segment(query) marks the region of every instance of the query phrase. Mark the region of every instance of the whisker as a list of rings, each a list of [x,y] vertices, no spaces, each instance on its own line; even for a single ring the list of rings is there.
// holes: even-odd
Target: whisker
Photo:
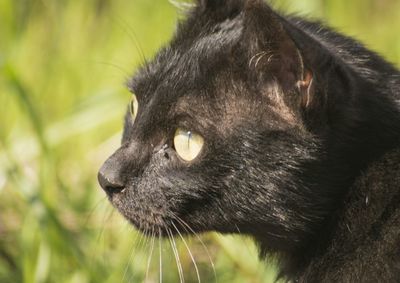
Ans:
[[[96,249],[91,249],[90,252],[90,257],[89,261],[91,270],[93,267],[94,269],[93,265],[95,264],[96,259],[100,258],[104,263],[104,256],[106,248],[105,234],[106,226],[106,222],[112,215],[112,210],[113,212],[112,206],[106,204],[109,204],[106,202],[104,202],[107,206],[106,206],[104,211],[103,212],[101,223],[97,223],[97,220],[96,223],[97,233],[96,237],[95,244]],[[98,208],[101,203],[102,205],[103,201],[107,199],[105,198],[101,200],[100,200],[92,210],[87,218],[85,222],[85,226],[89,225],[88,224],[90,215],[94,212],[94,210]]]
[[[134,258],[134,256],[136,251],[135,250],[139,245],[140,243],[143,239],[143,234],[136,234],[136,237],[134,238],[132,247],[130,251],[130,255],[125,267],[124,270],[123,278],[122,278],[121,282],[125,282],[125,278],[127,275],[129,267],[131,264]],[[139,237],[139,242],[138,240]]]
[[[100,232],[97,238],[97,242],[98,244],[100,240],[101,242],[101,239],[104,233],[106,222],[112,217],[114,209],[113,210],[112,206],[107,206],[109,207],[105,208],[109,210],[109,212],[106,211],[103,216],[102,223],[101,227],[102,227]]]
[[[144,233],[144,239],[145,239],[142,245],[139,250],[142,250],[142,253],[140,253],[140,257],[138,259],[139,262],[143,262],[141,261],[144,260],[145,256],[144,250],[145,251],[147,247],[147,245],[148,245],[150,241],[150,236],[149,238],[150,231],[148,230],[147,229]],[[131,282],[131,280],[128,281]]]
[[[162,277],[163,279],[162,274],[162,246],[161,233],[161,229],[159,229],[159,236],[158,234],[159,242],[159,282],[162,283]]]
[[[101,228],[96,238],[96,246],[102,246],[104,251],[105,246],[104,242],[104,233],[105,229],[106,221],[110,219],[113,213],[113,210],[111,206],[107,206],[106,209],[106,210],[110,210],[104,212],[103,217],[101,223]],[[102,241],[103,239],[103,242],[100,241]]]
[[[95,61],[94,64],[98,64],[110,67],[112,67],[120,71],[124,75],[129,77],[131,75],[127,70],[120,66],[114,63],[107,62],[103,61]]]
[[[89,211],[86,217],[84,224],[86,227],[89,223],[90,219],[94,214],[94,213],[100,206],[102,204],[107,200],[107,197],[105,196],[103,197],[95,203]]]
[[[139,53],[140,56],[142,61],[141,63],[144,64],[147,62],[142,46],[141,47],[140,42],[138,39],[137,35],[133,29],[127,22],[122,19],[116,19],[116,21],[124,31],[125,32],[127,33],[135,47]]]
[[[201,283],[200,274],[194,257],[187,243],[177,227],[173,222],[172,220],[171,223],[179,235],[183,242],[186,248],[193,263],[196,271],[197,278],[199,283]]]
[[[136,251],[136,253],[132,253],[126,270],[127,271],[129,266],[130,266],[135,259],[137,255],[139,253],[140,256],[139,260],[140,262],[143,256],[143,253],[140,253],[139,252],[144,249],[145,249],[148,243],[149,238],[148,237],[149,231],[146,230],[144,233],[139,233],[141,234],[141,238],[138,245],[135,247]],[[128,282],[131,282],[131,278],[135,275],[132,274],[128,280]]]
[[[152,257],[154,246],[155,239],[154,234],[154,228],[152,228],[151,237],[151,243],[149,256],[147,264],[146,274],[145,281],[147,281],[150,267]]]
[[[210,253],[207,247],[198,234],[182,219],[178,216],[174,214],[174,218],[183,225],[183,228],[188,232],[187,228],[193,234],[201,244],[205,251],[207,255],[211,265],[214,275],[215,282],[218,282],[217,277],[215,266]],[[185,227],[186,225],[186,229]]]
[[[172,250],[173,251],[177,266],[180,279],[180,283],[184,283],[185,282],[184,280],[183,271],[179,256],[175,243],[174,239],[173,241],[173,236],[171,231],[170,231],[168,227],[166,229],[171,246]]]

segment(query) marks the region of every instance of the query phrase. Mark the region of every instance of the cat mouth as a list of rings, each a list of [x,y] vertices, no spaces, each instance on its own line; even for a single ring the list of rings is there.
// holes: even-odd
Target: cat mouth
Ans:
[[[192,215],[194,205],[184,206],[176,200],[165,195],[165,193],[169,189],[151,189],[141,186],[140,182],[130,184],[125,186],[109,185],[110,181],[99,174],[99,181],[103,189],[106,193],[109,201],[129,223],[145,235],[150,236],[160,236],[165,238],[170,237],[194,234],[199,232],[197,224],[195,228],[191,223],[188,216]]]
[[[129,222],[141,232],[145,235],[150,236],[159,236],[165,238],[179,236],[187,235],[196,233],[189,225],[181,220],[174,219],[162,220],[155,221],[155,219],[151,220],[147,219],[133,218],[128,218]]]
[[[176,214],[170,211],[166,205],[156,201],[150,204],[139,200],[134,201],[129,201],[129,198],[123,197],[124,191],[122,189],[122,195],[115,194],[109,196],[109,199],[112,204],[119,212],[126,219],[136,228],[144,234],[149,236],[150,235],[165,237],[192,234],[196,231],[184,220]]]

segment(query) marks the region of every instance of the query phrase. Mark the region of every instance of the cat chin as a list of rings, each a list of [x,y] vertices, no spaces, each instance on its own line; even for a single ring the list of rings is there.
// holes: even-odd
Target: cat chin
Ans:
[[[153,213],[149,213],[149,210],[135,210],[130,207],[119,206],[113,202],[113,205],[126,220],[139,231],[146,236],[153,236],[165,238],[174,237],[180,237],[194,235],[214,231],[224,234],[237,233],[236,228],[229,229],[226,227],[218,227],[209,223],[191,223],[189,219],[193,216],[188,215],[184,216],[178,216],[175,212],[168,211],[164,214],[157,212]]]
[[[180,237],[188,235],[191,235],[199,233],[198,231],[190,230],[188,225],[181,223],[176,220],[170,220],[158,219],[153,221],[148,219],[142,220],[139,218],[128,218],[125,216],[130,223],[132,225],[143,234],[146,236],[153,237],[169,238],[172,237]]]
[[[166,210],[166,208],[156,207],[141,207],[140,204],[128,203],[125,198],[113,197],[115,198],[109,198],[113,205],[125,219],[129,221],[129,223],[146,236],[154,236],[167,237],[197,233],[185,221],[178,217],[174,217],[172,213]]]

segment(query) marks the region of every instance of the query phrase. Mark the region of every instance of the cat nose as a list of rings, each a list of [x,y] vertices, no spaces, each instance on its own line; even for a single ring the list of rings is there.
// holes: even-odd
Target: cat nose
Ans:
[[[125,188],[124,183],[121,181],[120,174],[118,167],[114,166],[113,162],[109,158],[103,165],[100,169],[98,173],[98,181],[100,185],[107,194],[109,196],[111,196],[120,192]]]

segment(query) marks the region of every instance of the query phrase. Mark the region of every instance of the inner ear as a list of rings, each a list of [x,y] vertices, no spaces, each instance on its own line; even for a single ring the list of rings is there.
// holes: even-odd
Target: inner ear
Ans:
[[[314,79],[314,77],[312,71],[305,69],[303,73],[302,78],[301,80],[297,82],[297,86],[301,95],[301,105],[304,107],[308,108],[312,102],[314,91],[313,83]]]

